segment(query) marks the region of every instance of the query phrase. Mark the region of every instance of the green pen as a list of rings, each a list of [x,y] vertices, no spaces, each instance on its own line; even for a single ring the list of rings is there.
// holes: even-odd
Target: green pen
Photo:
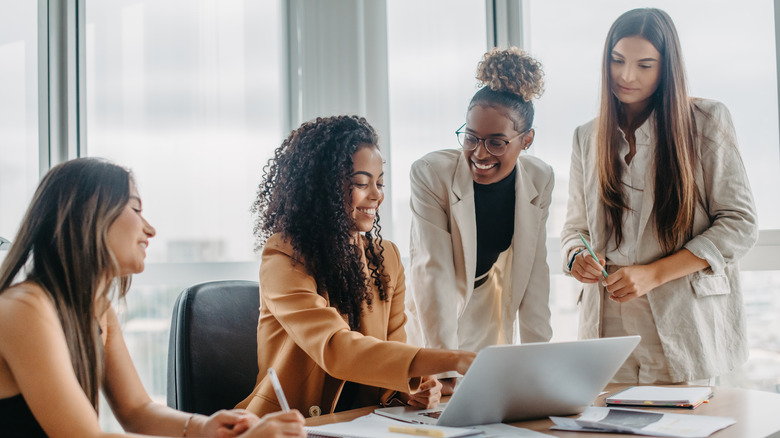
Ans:
[[[585,246],[587,250],[593,258],[595,260],[599,263],[599,259],[594,252],[587,241],[581,233],[578,233],[581,240]],[[608,277],[607,271],[603,268],[602,267],[602,271],[604,278]]]

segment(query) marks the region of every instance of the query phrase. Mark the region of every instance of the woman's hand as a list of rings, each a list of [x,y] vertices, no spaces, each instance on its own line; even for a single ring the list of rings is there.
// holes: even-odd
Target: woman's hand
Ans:
[[[649,265],[636,265],[620,268],[608,277],[604,282],[607,291],[611,300],[621,303],[627,302],[635,298],[640,297],[662,284],[659,280],[658,273],[653,264]]]
[[[417,392],[407,395],[410,397],[405,402],[410,406],[423,409],[431,409],[436,407],[441,400],[442,392],[442,383],[437,380],[435,376],[423,376],[422,381]]]
[[[229,430],[221,431],[217,436],[220,438],[230,438],[236,436],[240,438],[306,438],[306,433],[304,429],[305,420],[298,410],[291,410],[287,412],[278,412],[267,414],[261,418],[256,420],[250,428],[240,435],[232,435]]]
[[[191,419],[187,429],[189,436],[210,437],[235,437],[248,430],[251,426],[260,421],[257,416],[247,411],[234,409],[235,410],[221,410],[208,417],[200,415],[196,415]]]
[[[442,395],[445,396],[452,395],[454,392],[454,390],[457,380],[456,378],[443,378],[438,380],[442,383]]]
[[[477,354],[474,352],[463,350],[458,350],[458,361],[456,365],[456,371],[462,375],[466,374]]]
[[[604,279],[602,271],[606,264],[606,258],[601,254],[596,254],[600,260],[594,260],[592,256],[586,251],[582,251],[575,256],[571,271],[572,276],[582,283],[596,283]]]

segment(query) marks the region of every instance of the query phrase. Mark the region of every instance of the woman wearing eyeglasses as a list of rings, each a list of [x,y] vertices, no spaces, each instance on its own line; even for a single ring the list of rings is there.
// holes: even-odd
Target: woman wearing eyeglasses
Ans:
[[[543,88],[541,64],[515,47],[505,50],[494,49],[485,54],[478,67],[477,78],[483,85],[472,98],[466,114],[466,122],[456,132],[461,148],[435,151],[414,162],[410,173],[412,218],[410,250],[411,293],[406,300],[412,317],[406,327],[411,340],[427,347],[478,351],[487,345],[514,343],[517,323],[521,342],[548,341],[552,335],[548,302],[549,290],[549,271],[546,261],[546,224],[554,181],[552,168],[541,160],[521,153],[530,147],[534,139],[532,99],[541,95]],[[443,393],[451,392],[454,385],[453,374],[445,375]]]

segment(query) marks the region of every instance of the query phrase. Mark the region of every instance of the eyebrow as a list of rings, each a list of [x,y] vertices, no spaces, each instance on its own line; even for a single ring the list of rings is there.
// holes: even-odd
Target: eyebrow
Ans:
[[[652,61],[654,62],[658,62],[658,60],[654,58],[650,57],[651,58],[644,58],[637,61],[640,62],[648,62]],[[617,56],[623,58],[625,58],[626,57],[619,52],[615,50],[613,50],[612,53],[613,56]]]
[[[129,195],[129,200],[136,200],[138,202],[139,206],[142,206],[142,202],[140,198],[140,197],[132,195],[130,197]]]
[[[368,178],[373,177],[373,174],[369,173],[371,172],[362,171],[357,171],[350,175],[352,177],[359,175],[364,175],[370,177]],[[385,174],[384,173],[385,172],[380,173],[379,177],[381,177]]]
[[[500,132],[498,133],[489,134],[485,137],[496,137],[500,136],[504,137],[508,137],[507,135],[502,132]],[[466,130],[470,132],[468,133],[476,133],[476,131],[467,127],[466,126]]]

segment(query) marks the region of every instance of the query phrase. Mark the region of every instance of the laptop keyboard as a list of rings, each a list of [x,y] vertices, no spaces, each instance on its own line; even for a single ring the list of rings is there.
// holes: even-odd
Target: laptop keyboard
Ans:
[[[429,412],[421,412],[417,414],[420,415],[436,419],[438,419],[443,411],[433,411]]]

